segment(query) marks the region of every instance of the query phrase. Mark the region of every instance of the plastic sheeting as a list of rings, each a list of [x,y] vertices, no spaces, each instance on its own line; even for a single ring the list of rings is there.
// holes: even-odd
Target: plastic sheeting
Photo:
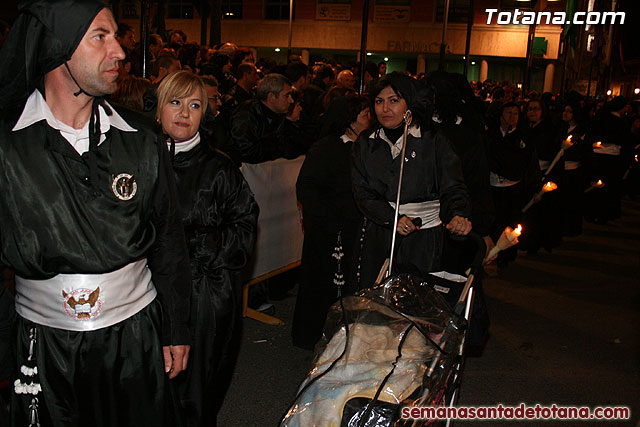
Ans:
[[[446,302],[428,283],[409,275],[399,275],[388,279],[381,285],[346,298],[334,305],[328,315],[323,338],[317,349],[314,366],[301,386],[297,397],[280,425],[290,427],[333,426],[395,426],[414,423],[400,418],[401,408],[407,406],[439,406],[444,404],[445,389],[453,379],[453,372],[466,327],[466,321],[452,312]]]

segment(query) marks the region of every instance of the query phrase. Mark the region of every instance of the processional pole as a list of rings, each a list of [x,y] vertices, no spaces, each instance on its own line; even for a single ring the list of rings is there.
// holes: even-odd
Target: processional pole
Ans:
[[[147,69],[148,47],[148,41],[149,37],[148,30],[149,19],[150,5],[148,0],[141,0],[140,35],[141,61],[141,76],[146,79],[147,75]]]
[[[411,110],[407,110],[404,114],[404,122],[405,122],[403,134],[403,144],[400,156],[400,170],[399,174],[397,192],[392,233],[392,238],[391,251],[389,259],[389,265],[386,276],[388,278],[391,274],[393,263],[395,246],[399,214],[400,202],[403,178],[407,140],[408,129],[412,121],[412,114]]]
[[[292,33],[293,11],[293,0],[289,0],[289,20],[288,39],[288,43],[287,58],[286,62],[287,64],[290,62],[292,45]]]
[[[359,55],[360,57],[360,66],[359,79],[360,79],[358,91],[361,95],[364,91],[364,86],[365,64],[366,60],[367,40],[368,27],[369,11],[369,0],[363,0],[363,7],[361,39],[361,43]]]
[[[438,70],[445,70],[446,39],[447,28],[448,22],[448,16],[449,10],[450,0],[445,0],[443,15],[443,27],[441,44],[440,49],[439,63]]]
[[[474,0],[470,0],[468,16],[467,29],[465,45],[465,49],[464,76],[468,81],[468,74],[470,62],[470,46],[472,29],[474,18]]]

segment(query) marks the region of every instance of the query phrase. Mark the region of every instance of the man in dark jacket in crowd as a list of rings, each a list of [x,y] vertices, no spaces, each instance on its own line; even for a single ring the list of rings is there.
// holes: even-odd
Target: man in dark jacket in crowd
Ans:
[[[255,94],[255,90],[254,88],[259,79],[257,68],[253,63],[243,63],[238,65],[236,74],[237,82],[228,92],[223,101],[223,109],[231,112],[239,105],[254,98]]]
[[[230,128],[230,137],[224,147],[219,147],[237,162],[259,163],[280,158],[294,158],[301,154],[298,142],[299,138],[299,128],[293,123],[299,119],[294,114],[288,115],[290,105],[293,103],[291,82],[282,75],[273,73],[264,77],[258,85],[255,99],[238,107],[231,119]]]

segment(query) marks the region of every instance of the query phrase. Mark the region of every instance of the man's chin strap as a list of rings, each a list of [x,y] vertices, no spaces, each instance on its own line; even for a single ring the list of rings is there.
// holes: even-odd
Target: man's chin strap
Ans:
[[[78,87],[80,89],[72,95],[76,97],[80,95],[82,93],[86,94],[87,96],[96,98],[96,96],[90,94],[83,90],[73,75],[68,65],[67,61],[65,61],[64,64],[71,78]]]

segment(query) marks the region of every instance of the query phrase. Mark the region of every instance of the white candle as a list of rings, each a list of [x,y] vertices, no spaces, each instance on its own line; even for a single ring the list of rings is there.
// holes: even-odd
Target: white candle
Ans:
[[[558,188],[556,183],[552,182],[553,181],[548,181],[537,194],[532,197],[532,198],[525,206],[522,210],[523,213],[527,211],[531,206],[541,200],[542,197],[544,193],[550,192],[555,190]]]
[[[510,227],[506,227],[502,233],[496,244],[489,252],[485,258],[484,263],[486,263],[490,260],[494,258],[499,252],[512,246],[518,243],[518,238],[522,232],[522,227],[519,223],[515,230]]]
[[[601,188],[605,185],[603,181],[601,180],[596,181],[598,182],[592,183],[592,185],[584,191],[585,194],[597,188]]]

